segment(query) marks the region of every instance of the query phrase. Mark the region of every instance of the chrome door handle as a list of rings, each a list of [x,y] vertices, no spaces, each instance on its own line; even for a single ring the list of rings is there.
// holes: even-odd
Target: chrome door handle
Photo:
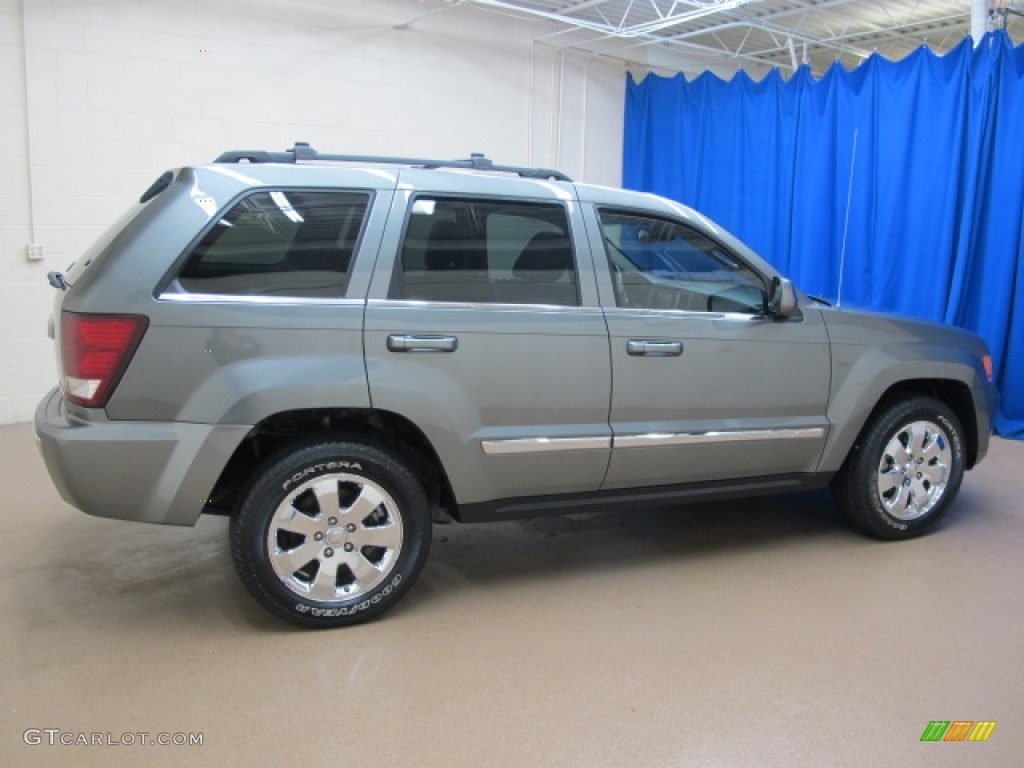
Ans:
[[[682,341],[670,340],[632,339],[627,341],[627,354],[631,356],[680,356],[683,351],[683,345]]]
[[[458,346],[458,338],[453,336],[417,335],[404,335],[394,334],[387,337],[387,349],[392,352],[454,352]]]

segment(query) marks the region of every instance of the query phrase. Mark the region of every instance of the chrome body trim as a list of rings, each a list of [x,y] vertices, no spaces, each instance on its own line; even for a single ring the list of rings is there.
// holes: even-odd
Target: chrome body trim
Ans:
[[[729,320],[743,322],[765,322],[772,319],[770,315],[746,313],[726,312],[716,312],[692,310],[650,308],[616,307],[605,307],[604,312],[609,316],[639,317],[646,316],[685,319],[702,319]]]
[[[490,455],[509,455],[581,450],[606,450],[611,448],[612,437],[589,437],[555,438],[541,437],[531,438],[496,440],[485,440],[480,443],[484,453]]]
[[[449,310],[453,309],[464,310],[506,311],[558,313],[597,315],[602,314],[602,310],[599,306],[585,305],[569,305],[484,302],[463,302],[410,299],[368,299],[369,305],[375,307],[398,308],[425,308]]]
[[[339,306],[362,306],[367,302],[363,299],[298,297],[224,294],[185,293],[164,292],[157,296],[157,300],[182,303],[231,303],[254,304],[290,304]]]
[[[812,428],[751,430],[735,431],[711,431],[699,433],[653,433],[634,435],[614,436],[614,448],[653,447],[759,441],[805,439],[824,439],[826,430],[822,427]]]
[[[826,430],[822,427],[731,431],[712,431],[697,433],[652,433],[611,437],[523,438],[481,441],[482,450],[489,455],[506,455],[581,450],[602,450],[610,448],[634,448],[777,440],[812,439],[824,439]]]

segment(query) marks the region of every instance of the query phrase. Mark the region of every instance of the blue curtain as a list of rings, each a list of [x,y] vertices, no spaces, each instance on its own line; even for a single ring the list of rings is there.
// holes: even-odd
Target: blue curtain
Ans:
[[[776,70],[758,83],[742,72],[727,82],[707,72],[688,83],[682,75],[627,82],[623,186],[667,196],[698,209],[730,229],[808,292],[850,306],[897,312],[955,324],[981,334],[991,347],[1002,404],[995,430],[1005,436],[1024,438],[1024,191],[1024,45],[1015,49],[1004,32],[988,34],[976,49],[968,39],[942,58],[923,47],[897,63],[873,55],[851,73],[837,63],[818,81],[803,67],[785,82]]]

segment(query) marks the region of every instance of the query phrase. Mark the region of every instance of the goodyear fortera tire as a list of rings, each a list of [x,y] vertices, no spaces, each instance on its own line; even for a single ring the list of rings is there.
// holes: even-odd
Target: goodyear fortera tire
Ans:
[[[934,526],[948,510],[957,495],[964,473],[964,434],[956,415],[943,403],[928,397],[915,397],[894,402],[880,410],[862,432],[833,483],[833,494],[837,503],[852,521],[867,533],[879,538],[895,540],[918,536]]]
[[[230,535],[234,564],[246,588],[269,612],[305,628],[325,628],[356,624],[375,617],[396,603],[414,583],[428,555],[432,525],[427,498],[413,472],[396,457],[378,448],[360,443],[331,441],[302,445],[270,461],[247,491],[237,515],[232,519]]]

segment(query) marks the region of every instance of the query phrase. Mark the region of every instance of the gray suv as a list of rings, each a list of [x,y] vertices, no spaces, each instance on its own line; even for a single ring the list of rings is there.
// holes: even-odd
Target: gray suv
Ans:
[[[432,522],[469,522],[792,491],[831,485],[838,505],[866,532],[885,539],[909,538],[933,526],[951,506],[965,471],[985,457],[996,398],[988,349],[978,337],[953,327],[837,309],[799,292],[771,266],[721,227],[680,204],[648,194],[577,184],[554,170],[496,166],[481,155],[457,161],[322,155],[301,143],[286,152],[230,151],[210,165],[169,170],[66,274],[51,273],[61,384],[39,405],[34,425],[45,464],[63,499],[90,515],[189,526],[203,513],[228,515],[234,566],[255,598],[274,614],[309,628],[352,624],[380,614],[409,590],[427,558]]]

